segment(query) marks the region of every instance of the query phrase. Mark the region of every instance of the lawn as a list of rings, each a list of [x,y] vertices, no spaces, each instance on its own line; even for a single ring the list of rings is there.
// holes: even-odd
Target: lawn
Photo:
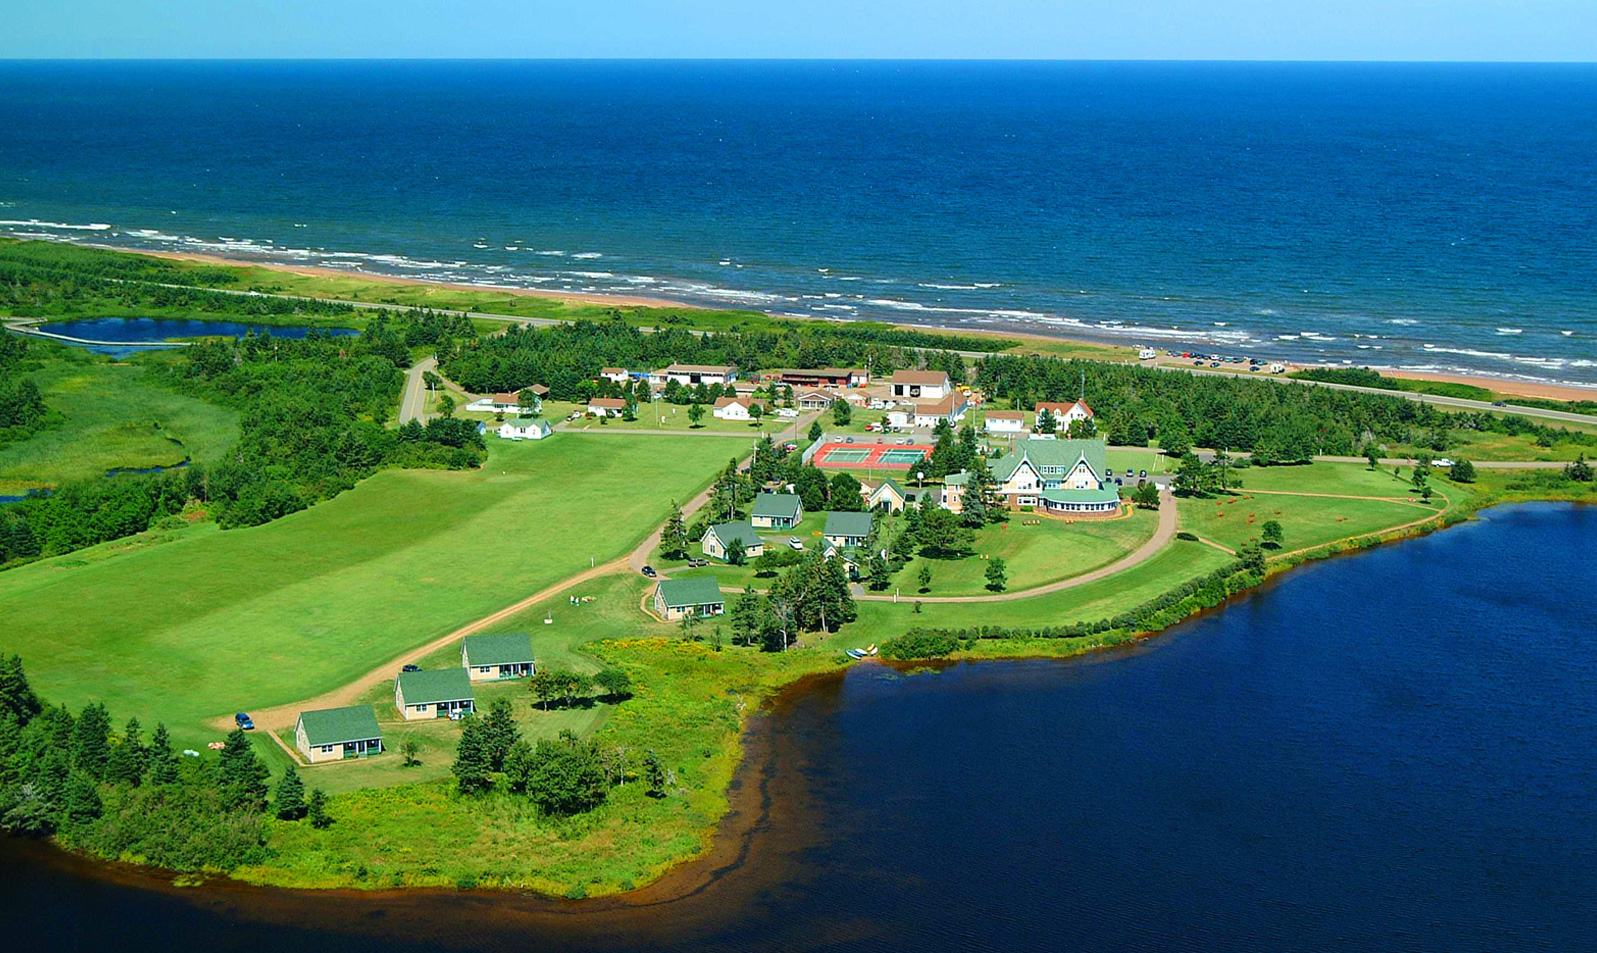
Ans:
[[[1259,537],[1265,522],[1273,519],[1282,525],[1285,534],[1282,549],[1292,551],[1350,537],[1366,535],[1424,518],[1439,511],[1440,507],[1424,507],[1388,501],[1270,494],[1248,495],[1245,490],[1238,495],[1225,495],[1210,499],[1194,498],[1178,500],[1181,529],[1235,549]]]
[[[238,437],[237,415],[233,411],[172,392],[153,382],[158,369],[137,364],[115,363],[83,352],[46,357],[39,370],[27,373],[40,387],[49,410],[60,417],[57,423],[23,441],[0,447],[0,495],[18,495],[28,489],[97,476],[113,468],[139,469],[178,464],[184,460],[209,461],[218,458]]]
[[[1405,476],[1401,478],[1394,475],[1391,466],[1370,470],[1366,464],[1321,462],[1303,466],[1249,467],[1231,470],[1231,476],[1238,481],[1244,491],[1253,489],[1305,493],[1319,493],[1350,496],[1372,496],[1405,499],[1414,495],[1407,476],[1409,468],[1403,468]]]
[[[391,657],[597,563],[621,556],[666,516],[670,499],[689,499],[726,461],[725,441],[682,439],[665,456],[655,439],[561,434],[548,441],[519,444],[495,442],[486,466],[478,471],[386,471],[330,501],[261,527],[223,532],[207,525],[164,543],[97,560],[94,550],[46,560],[0,575],[0,615],[6,619],[5,651],[21,653],[40,692],[76,706],[95,698],[108,702],[116,716],[165,721],[185,744],[208,739],[206,719],[243,708],[294,702],[342,685]]]
[[[1047,626],[1106,618],[1139,604],[1191,578],[1202,576],[1228,563],[1232,557],[1202,543],[1175,541],[1145,562],[1113,576],[1046,595],[1015,600],[960,603],[923,603],[919,613],[915,613],[913,594],[902,595],[899,602],[858,602],[858,619],[826,641],[837,649],[858,646],[899,635],[914,627]]]
[[[1008,522],[990,525],[976,532],[975,555],[959,559],[933,559],[918,555],[893,577],[893,584],[905,597],[918,594],[917,576],[922,566],[930,566],[932,574],[930,596],[978,595],[987,593],[985,573],[990,563],[986,557],[999,556],[1005,560],[1009,590],[1027,589],[1094,571],[1129,554],[1153,535],[1158,521],[1157,512],[1140,510],[1125,519],[1067,521],[1021,513],[1012,514]]]

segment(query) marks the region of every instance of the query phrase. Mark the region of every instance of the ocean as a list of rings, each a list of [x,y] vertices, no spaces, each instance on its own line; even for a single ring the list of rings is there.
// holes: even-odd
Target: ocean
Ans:
[[[1597,383],[1597,65],[869,62],[305,62],[0,62],[0,232],[137,248],[176,249],[482,284],[649,295],[786,314],[1030,332],[1279,359]]]

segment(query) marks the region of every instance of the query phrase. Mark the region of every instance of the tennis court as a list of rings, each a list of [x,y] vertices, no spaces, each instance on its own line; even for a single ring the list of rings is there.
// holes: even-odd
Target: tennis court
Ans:
[[[875,444],[863,445],[840,443],[828,443],[821,447],[813,457],[814,464],[821,467],[868,469],[878,468],[906,470],[921,462],[931,451],[931,447]]]

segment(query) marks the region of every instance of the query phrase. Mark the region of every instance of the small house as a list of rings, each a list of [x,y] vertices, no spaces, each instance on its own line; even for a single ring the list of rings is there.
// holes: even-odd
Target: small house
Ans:
[[[774,493],[759,493],[753,501],[750,521],[754,527],[769,529],[787,529],[796,525],[803,519],[803,508],[801,499],[797,494]]]
[[[596,417],[622,417],[628,402],[621,398],[590,398],[585,411],[590,415]]]
[[[655,611],[667,621],[675,621],[687,616],[709,617],[722,614],[725,610],[725,597],[721,592],[717,580],[713,577],[697,577],[684,579],[663,579],[657,584],[654,599]]]
[[[1035,427],[1040,430],[1043,422],[1042,414],[1045,410],[1051,415],[1059,432],[1067,432],[1071,424],[1078,421],[1091,421],[1095,415],[1091,408],[1081,399],[1069,403],[1055,402],[1041,402],[1036,405],[1036,420]]]
[[[674,380],[679,384],[687,386],[718,384],[728,384],[735,380],[737,373],[736,367],[729,365],[695,365],[675,363],[656,373],[663,382]]]
[[[718,398],[715,402],[712,414],[717,419],[736,421],[750,421],[754,419],[752,407],[758,403],[764,412],[764,401],[757,401],[750,397],[744,396]]]
[[[1026,414],[1022,411],[1014,411],[992,410],[985,413],[984,429],[987,433],[992,434],[1010,435],[1023,433],[1026,428]]]
[[[867,508],[873,510],[881,509],[891,513],[901,512],[904,508],[907,498],[906,492],[891,479],[885,479],[881,484],[869,491],[865,498]]]
[[[463,668],[401,672],[395,682],[395,705],[405,720],[418,720],[432,718],[457,717],[475,710],[474,693],[470,679]]]
[[[860,512],[829,511],[826,515],[823,537],[827,543],[842,549],[863,547],[866,543],[873,525],[873,515],[870,511]]]
[[[765,544],[750,521],[735,521],[712,525],[700,542],[705,555],[718,559],[727,560],[728,554],[735,546],[741,545],[745,558],[753,559],[763,554]]]
[[[296,725],[295,736],[296,747],[310,764],[369,756],[383,751],[381,733],[371,705],[349,707],[301,712]]]
[[[626,383],[629,377],[629,373],[625,368],[617,367],[606,367],[601,369],[599,376],[603,379],[611,381],[618,384],[622,384]]]
[[[529,634],[517,633],[466,636],[462,642],[462,667],[472,682],[528,677],[534,674],[535,664]]]
[[[498,436],[503,439],[518,440],[539,440],[552,435],[552,427],[546,420],[539,418],[518,417],[514,419],[507,419],[499,425]]]
[[[797,405],[800,410],[826,410],[838,397],[830,392],[819,390],[811,390],[801,393],[796,400]]]

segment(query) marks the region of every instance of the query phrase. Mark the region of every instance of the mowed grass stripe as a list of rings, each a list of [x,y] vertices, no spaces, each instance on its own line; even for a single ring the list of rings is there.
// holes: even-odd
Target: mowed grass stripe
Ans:
[[[665,455],[654,438],[564,435],[542,443],[495,444],[486,468],[476,472],[388,471],[327,503],[263,527],[233,531],[203,530],[179,541],[84,565],[68,555],[0,575],[0,613],[6,620],[3,650],[22,653],[41,692],[74,705],[104,699],[118,716],[165,721],[184,739],[203,737],[205,719],[240,708],[286,703],[336,688],[385,660],[589,566],[623,555],[667,514],[670,499],[687,500],[733,453],[724,440],[683,438]]]

